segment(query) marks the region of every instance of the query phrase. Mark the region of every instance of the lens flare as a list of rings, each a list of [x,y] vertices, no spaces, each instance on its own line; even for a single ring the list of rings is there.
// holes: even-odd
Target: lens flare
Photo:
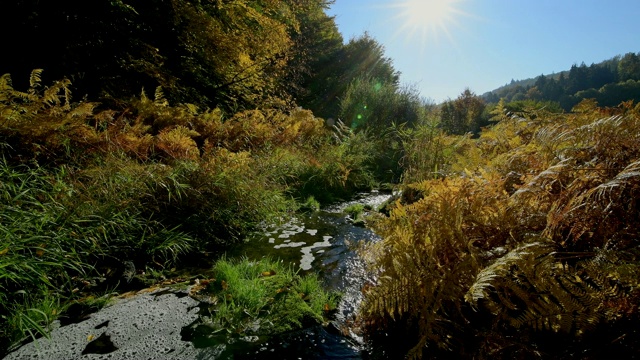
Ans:
[[[451,27],[459,25],[458,20],[461,16],[469,16],[463,11],[458,6],[466,0],[406,0],[389,4],[389,7],[396,9],[395,20],[402,23],[395,35],[404,37],[409,41],[413,41],[418,36],[424,49],[428,42],[439,42],[440,36],[446,36],[452,44],[454,42],[451,32]]]

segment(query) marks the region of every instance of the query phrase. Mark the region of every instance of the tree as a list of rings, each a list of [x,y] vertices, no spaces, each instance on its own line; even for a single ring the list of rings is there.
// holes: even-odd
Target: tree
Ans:
[[[173,102],[193,102],[211,107],[234,108],[250,108],[263,104],[269,105],[282,95],[280,77],[284,73],[292,43],[289,34],[298,25],[285,2],[273,0],[237,0],[206,2],[194,0],[96,0],[91,2],[76,0],[57,2],[30,0],[18,0],[1,5],[6,18],[0,25],[0,31],[13,34],[4,46],[3,53],[13,55],[1,57],[0,69],[12,73],[27,73],[35,68],[43,68],[46,75],[55,79],[70,76],[77,91],[93,98],[127,98],[138,94],[142,88],[155,88],[161,85],[168,99]]]
[[[482,98],[478,96],[467,88],[466,90],[453,101],[447,101],[441,106],[440,123],[441,128],[449,134],[462,135],[468,132],[478,134],[482,127],[488,124],[488,120],[483,117],[484,108],[486,106]]]
[[[297,30],[292,32],[291,37],[293,42],[292,57],[287,67],[287,74],[284,79],[284,85],[298,105],[311,110],[317,115],[324,118],[335,117],[337,112],[336,98],[341,95],[335,92],[336,83],[339,76],[339,68],[334,65],[342,54],[343,44],[343,39],[333,18],[326,15],[325,10],[334,2],[322,0],[310,0],[300,2],[292,0],[292,8],[296,10],[296,18],[299,25]]]
[[[422,115],[424,104],[415,88],[407,87],[400,87],[391,83],[386,83],[375,78],[358,78],[350,83],[340,103],[341,108],[340,117],[347,125],[354,129],[368,129],[380,134],[393,124],[405,124],[412,126],[418,123]]]
[[[584,63],[579,66],[573,64],[569,72],[568,79],[567,93],[570,95],[574,94],[579,91],[589,88],[589,84],[588,69]]]
[[[395,70],[391,59],[385,56],[384,47],[366,32],[363,36],[352,39],[330,58],[323,73],[327,75],[322,82],[326,86],[313,95],[323,102],[314,104],[321,109],[321,114],[327,117],[338,116],[342,111],[340,107],[341,99],[347,91],[348,87],[357,79],[375,79],[381,85],[389,85],[397,88],[399,81],[399,72]]]
[[[619,81],[634,80],[640,80],[640,57],[636,54],[631,52],[624,55],[620,60],[618,64],[618,71]]]
[[[340,103],[340,119],[356,133],[363,133],[369,138],[369,142],[375,144],[371,153],[372,160],[371,168],[380,180],[387,182],[398,181],[402,174],[403,170],[400,163],[405,153],[403,145],[403,140],[396,129],[413,129],[424,120],[428,104],[420,97],[417,89],[408,86],[400,87],[392,83],[380,81],[376,78],[357,78],[349,84]]]

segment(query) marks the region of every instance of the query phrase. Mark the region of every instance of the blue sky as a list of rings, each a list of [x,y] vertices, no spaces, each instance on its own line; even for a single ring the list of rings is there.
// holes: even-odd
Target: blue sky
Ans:
[[[337,0],[327,14],[334,16],[339,29],[346,41],[367,32],[385,47],[385,54],[393,60],[394,67],[402,73],[401,80],[403,84],[416,86],[423,97],[438,102],[457,97],[467,87],[479,95],[512,81],[567,70],[574,64],[584,62],[588,65],[630,52],[640,52],[640,0],[371,0]],[[432,7],[442,6],[443,2],[448,4],[448,9],[439,12]],[[420,11],[404,5],[410,2],[422,7]],[[426,13],[439,13],[437,17],[427,18]]]

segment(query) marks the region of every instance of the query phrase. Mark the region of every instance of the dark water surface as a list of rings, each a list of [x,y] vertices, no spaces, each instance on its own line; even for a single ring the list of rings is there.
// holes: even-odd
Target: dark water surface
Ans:
[[[301,274],[316,273],[323,282],[328,290],[336,290],[343,294],[335,319],[328,328],[318,326],[291,333],[264,339],[257,339],[252,343],[233,344],[227,345],[223,355],[236,359],[269,358],[290,359],[359,359],[363,357],[364,345],[359,337],[351,331],[350,336],[343,336],[338,328],[349,331],[348,323],[354,316],[357,308],[362,300],[361,288],[365,283],[374,281],[365,270],[363,262],[355,253],[355,246],[362,241],[377,241],[381,238],[368,228],[354,225],[343,210],[350,205],[357,204],[370,205],[374,210],[392,196],[376,192],[362,194],[352,201],[339,204],[314,213],[299,215],[280,226],[265,227],[264,233],[233,249],[226,254],[228,258],[244,256],[255,261],[266,256],[283,261],[299,270]]]

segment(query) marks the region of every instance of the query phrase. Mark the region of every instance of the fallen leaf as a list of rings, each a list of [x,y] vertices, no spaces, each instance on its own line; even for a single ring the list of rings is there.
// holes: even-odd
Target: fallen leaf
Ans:
[[[271,271],[265,271],[261,273],[263,274],[260,274],[264,277],[267,277],[276,275],[276,272],[273,270],[269,270]]]
[[[43,244],[38,245],[38,247],[36,251],[36,256],[40,257],[44,255],[44,247],[46,246],[43,242]]]
[[[6,248],[0,251],[0,256],[5,255],[8,253],[9,249],[9,247]]]

